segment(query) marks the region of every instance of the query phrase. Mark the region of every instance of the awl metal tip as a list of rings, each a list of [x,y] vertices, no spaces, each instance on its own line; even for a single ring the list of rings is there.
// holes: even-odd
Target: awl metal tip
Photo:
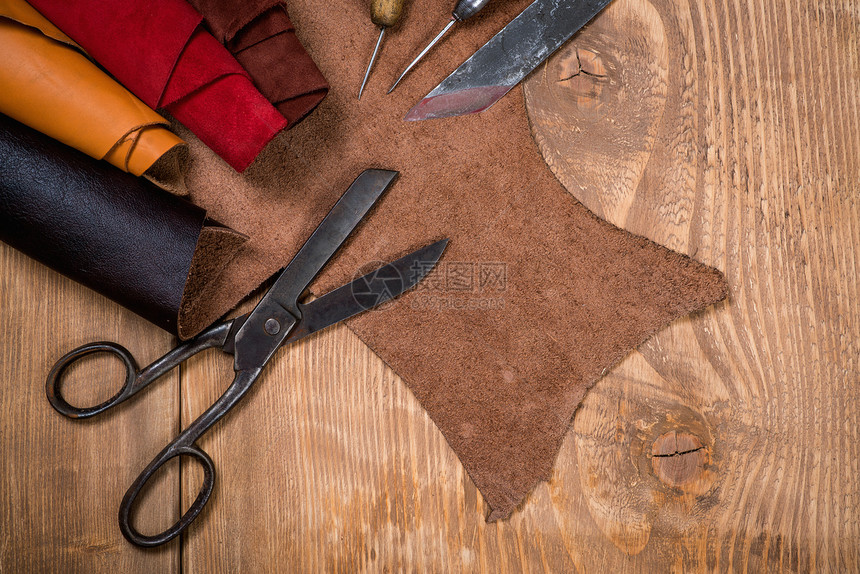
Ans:
[[[456,18],[452,18],[444,28],[436,36],[407,67],[392,86],[387,93],[390,94],[400,82],[416,65],[439,41],[451,28],[457,21]]]
[[[385,31],[385,26],[381,26],[380,34],[375,47],[362,82],[358,95],[359,101],[365,87],[379,51],[383,38]]]
[[[406,73],[405,71],[395,82],[389,89],[385,94],[389,94],[395,89],[405,75]]]

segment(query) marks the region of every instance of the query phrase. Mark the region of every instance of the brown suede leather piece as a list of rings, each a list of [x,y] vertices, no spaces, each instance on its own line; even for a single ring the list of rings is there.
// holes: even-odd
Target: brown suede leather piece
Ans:
[[[370,23],[367,2],[356,0],[327,4],[323,11],[316,0],[293,0],[289,10],[303,41],[332,85],[330,95],[306,121],[275,139],[243,177],[219,166],[210,152],[192,140],[194,159],[189,177],[194,200],[220,221],[250,235],[249,247],[224,271],[227,279],[208,313],[213,320],[285,264],[356,175],[368,166],[400,170],[403,174],[313,288],[319,293],[348,281],[370,260],[389,260],[438,238],[451,238],[439,274],[393,304],[351,320],[348,325],[404,379],[446,437],[492,510],[489,520],[507,517],[539,481],[547,478],[574,411],[591,385],[625,354],[671,320],[725,298],[727,286],[719,272],[596,218],[562,188],[542,160],[530,135],[520,87],[485,112],[467,117],[412,123],[400,121],[411,106],[523,8],[530,0],[491,3],[479,17],[460,25],[391,96],[383,95],[402,67],[448,20],[453,1],[436,0],[410,5],[399,27],[391,29],[361,102],[355,97],[379,30]],[[506,269],[506,282],[481,291],[477,273],[495,263]],[[465,290],[465,272],[473,265],[473,288]],[[503,301],[493,309],[481,308],[481,300]],[[444,309],[425,304],[427,296],[435,296]]]

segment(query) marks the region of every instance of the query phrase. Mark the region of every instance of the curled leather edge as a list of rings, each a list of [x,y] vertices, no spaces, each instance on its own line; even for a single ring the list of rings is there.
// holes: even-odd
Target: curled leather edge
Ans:
[[[132,174],[142,176],[159,187],[176,195],[185,196],[189,194],[185,178],[188,169],[189,155],[188,144],[166,129],[169,124],[165,119],[165,124],[150,124],[136,127],[120,139],[102,159]]]
[[[77,42],[103,67],[152,108],[166,110],[237,171],[244,171],[274,136],[285,128],[288,122],[254,86],[246,71],[224,47],[202,27],[202,16],[184,0],[159,0],[156,11],[148,0],[81,0],[71,3],[60,0],[29,0],[32,4],[57,26]]]
[[[225,45],[248,72],[259,90],[287,120],[287,129],[292,128],[310,114],[325,98],[329,89],[329,84],[309,54],[301,43],[282,3],[278,3],[256,17],[230,41]]]
[[[207,219],[203,209],[103,162],[99,162],[0,113],[0,239],[58,272],[102,294],[169,332],[188,338],[206,326],[193,312],[211,292],[221,273],[243,246],[248,236]]]
[[[190,0],[191,5],[202,14],[207,26],[217,40],[223,44],[228,44],[257,18],[277,7],[285,8],[283,0],[252,0],[248,1],[212,0]]]
[[[214,279],[219,277],[241,247],[249,237],[240,233],[213,220],[207,220],[201,231],[190,267],[178,314],[177,325],[177,333],[180,339],[184,340],[194,336],[210,324],[203,309],[213,297],[218,285]]]
[[[187,144],[168,130],[169,123],[93,64],[83,50],[24,0],[0,0],[0,30],[7,55],[0,64],[6,98],[0,93],[0,111],[73,147],[135,175],[145,177],[161,188],[179,195],[188,194],[185,179],[188,159]],[[14,58],[8,53],[14,50],[19,56]],[[56,89],[59,83],[64,90]]]

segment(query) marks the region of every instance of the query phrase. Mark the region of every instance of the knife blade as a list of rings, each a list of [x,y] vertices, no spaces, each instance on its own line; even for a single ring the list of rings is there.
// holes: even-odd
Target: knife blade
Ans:
[[[612,0],[536,0],[435,88],[408,112],[404,119],[410,121],[449,117],[480,112],[490,107],[561,46],[605,7]]]

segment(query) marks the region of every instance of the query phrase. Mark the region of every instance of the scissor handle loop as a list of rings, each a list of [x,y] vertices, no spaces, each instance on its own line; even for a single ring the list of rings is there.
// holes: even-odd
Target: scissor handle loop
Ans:
[[[213,462],[207,454],[194,444],[184,445],[174,441],[164,449],[141,473],[127,491],[120,505],[119,512],[119,524],[122,534],[132,543],[142,547],[154,547],[165,543],[173,539],[189,526],[200,513],[208,501],[214,488],[215,480],[215,471]],[[187,455],[197,460],[204,470],[204,479],[200,490],[196,498],[189,508],[179,519],[175,524],[157,535],[149,536],[141,534],[131,523],[131,514],[136,498],[148,480],[165,464],[170,460],[180,455]]]
[[[224,345],[233,323],[232,320],[212,326],[193,338],[180,344],[144,369],[139,369],[136,361],[127,349],[116,343],[103,341],[85,344],[71,351],[59,359],[50,372],[46,381],[46,394],[51,405],[60,413],[71,418],[87,418],[100,413],[123,402],[154,381],[187,359],[205,349]],[[101,404],[91,407],[76,407],[68,403],[61,394],[60,385],[64,373],[71,364],[88,355],[103,352],[118,356],[126,367],[126,382],[115,395]]]
[[[159,453],[141,473],[127,491],[120,506],[119,522],[122,533],[132,543],[146,547],[158,546],[169,541],[185,530],[200,513],[209,499],[214,487],[215,477],[214,466],[209,456],[196,445],[196,441],[235,406],[249,390],[260,374],[261,368],[236,372],[234,380],[217,401],[196,419]],[[131,525],[130,516],[135,501],[143,486],[161,466],[171,459],[182,454],[192,456],[203,466],[204,472],[203,484],[195,500],[190,507],[174,525],[163,532],[153,536],[142,535]]]
[[[46,392],[48,400],[55,410],[66,416],[73,418],[87,418],[102,412],[123,401],[136,392],[135,383],[139,374],[139,369],[135,359],[127,349],[118,344],[110,342],[95,342],[83,345],[71,351],[59,359],[48,375],[46,383]],[[126,379],[124,384],[114,396],[102,403],[91,407],[76,407],[67,402],[61,393],[60,383],[67,368],[73,363],[86,356],[95,353],[108,353],[119,357],[126,369]]]
[[[215,477],[214,465],[210,457],[196,445],[196,441],[239,402],[260,375],[263,366],[236,371],[233,381],[217,401],[196,419],[156,456],[137,478],[125,494],[119,510],[119,522],[122,533],[132,543],[146,547],[157,546],[171,540],[187,528],[200,513],[210,497],[214,487]],[[47,398],[55,409],[66,416],[80,418],[92,416],[123,402],[185,360],[205,349],[226,344],[233,326],[232,320],[211,327],[192,339],[181,344],[142,370],[138,369],[135,359],[123,346],[109,342],[100,342],[84,345],[63,356],[51,370],[46,383]],[[149,536],[141,534],[131,524],[131,512],[138,495],[148,480],[169,460],[179,455],[189,455],[200,463],[204,471],[203,485],[194,502],[175,524],[160,534]],[[114,353],[124,362],[127,372],[126,382],[114,397],[95,407],[79,408],[70,405],[60,394],[60,379],[70,364],[84,356],[100,352]]]

